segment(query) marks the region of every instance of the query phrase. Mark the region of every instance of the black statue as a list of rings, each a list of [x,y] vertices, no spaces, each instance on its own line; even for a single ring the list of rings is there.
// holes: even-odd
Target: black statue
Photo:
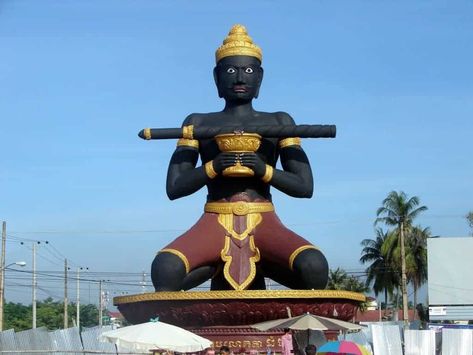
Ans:
[[[200,127],[245,126],[295,126],[294,120],[285,112],[258,112],[253,109],[252,100],[258,96],[263,74],[261,50],[254,44],[243,26],[235,25],[216,54],[217,65],[214,69],[214,77],[219,96],[225,100],[225,108],[220,112],[190,114],[183,123],[184,137],[179,140],[169,165],[166,190],[171,200],[189,195],[206,186],[209,191],[204,213],[198,222],[189,230],[159,252],[153,261],[151,275],[156,291],[173,291],[190,289],[212,278],[211,290],[237,289],[265,289],[264,277],[268,277],[290,288],[297,289],[325,289],[328,277],[328,264],[320,250],[284,226],[274,212],[270,191],[271,186],[293,197],[310,198],[313,193],[313,179],[310,165],[297,137],[270,138],[239,132],[214,139],[194,139],[192,129]],[[283,170],[274,168],[279,157]],[[203,164],[196,167],[200,155]]]

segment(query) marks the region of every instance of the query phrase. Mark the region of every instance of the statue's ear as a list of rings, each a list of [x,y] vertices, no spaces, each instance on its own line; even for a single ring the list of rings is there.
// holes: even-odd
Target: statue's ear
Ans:
[[[221,93],[219,85],[218,70],[217,65],[213,70],[213,75],[214,79],[218,92],[219,97],[222,98],[222,93]]]
[[[255,94],[255,98],[257,98],[259,94],[259,92],[263,77],[264,73],[264,71],[262,67],[259,67],[258,72],[258,80],[257,89]]]

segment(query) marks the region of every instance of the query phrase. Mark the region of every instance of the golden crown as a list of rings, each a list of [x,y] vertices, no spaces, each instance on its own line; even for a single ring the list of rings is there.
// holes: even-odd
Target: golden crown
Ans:
[[[228,35],[224,40],[222,45],[216,50],[216,63],[225,57],[239,55],[243,55],[255,57],[261,61],[262,61],[262,51],[258,46],[254,44],[252,39],[247,33],[246,29],[243,25],[235,24],[231,29]]]

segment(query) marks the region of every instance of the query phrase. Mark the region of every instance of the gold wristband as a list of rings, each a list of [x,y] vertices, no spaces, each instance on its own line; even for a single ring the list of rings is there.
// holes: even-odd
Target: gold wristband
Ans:
[[[268,183],[270,182],[273,176],[273,174],[274,170],[272,166],[266,164],[266,169],[265,173],[261,179],[264,181],[262,182]]]
[[[199,146],[199,141],[197,140],[193,140],[184,138],[180,138],[177,143],[177,146],[183,146],[197,148],[198,150]]]
[[[205,163],[205,172],[207,176],[211,179],[215,178],[218,174],[215,171],[213,167],[213,161],[208,161],[210,162]]]

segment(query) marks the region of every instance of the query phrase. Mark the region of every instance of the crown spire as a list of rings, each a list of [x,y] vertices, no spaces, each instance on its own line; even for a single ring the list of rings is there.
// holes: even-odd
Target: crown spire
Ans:
[[[239,55],[243,55],[255,57],[261,61],[262,61],[262,51],[258,46],[254,44],[252,38],[248,34],[245,27],[239,24],[235,24],[231,29],[227,36],[224,40],[222,45],[216,50],[216,63],[225,57]]]

